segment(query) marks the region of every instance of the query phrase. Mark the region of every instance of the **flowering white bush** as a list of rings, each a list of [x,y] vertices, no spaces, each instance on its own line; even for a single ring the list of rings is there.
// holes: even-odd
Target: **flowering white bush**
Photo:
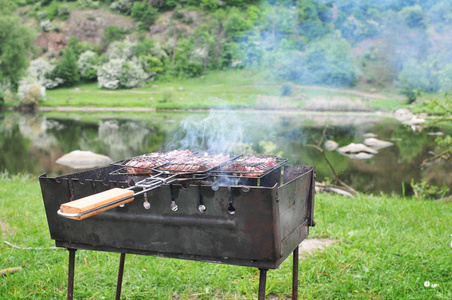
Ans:
[[[21,104],[25,105],[29,105],[36,104],[44,99],[46,95],[46,89],[38,83],[33,83],[35,84],[24,84],[19,86],[18,91],[18,96],[21,102]]]
[[[48,89],[54,88],[62,84],[64,80],[60,78],[50,79],[46,78],[46,74],[50,74],[53,70],[56,67],[44,59],[38,57],[38,59],[31,61],[27,73],[29,75],[22,80],[26,80],[29,84],[34,81],[38,81],[41,85]],[[27,77],[31,77],[33,79],[27,78]]]
[[[40,27],[43,32],[47,32],[51,31],[53,26],[52,25],[50,20],[49,19],[45,19],[45,20],[40,21]]]
[[[121,70],[120,77],[121,86],[128,88],[133,88],[143,86],[147,80],[148,76],[143,70],[141,66],[135,61],[125,61],[122,66]]]
[[[125,41],[116,41],[111,43],[108,48],[106,55],[109,60],[116,59],[123,59],[127,60],[132,58],[135,54],[134,48],[136,45],[136,43],[133,43],[127,40],[123,40]]]
[[[120,13],[129,15],[131,12],[133,6],[134,0],[118,0],[120,1],[113,2],[110,7],[113,11]]]
[[[102,65],[98,70],[97,77],[98,75],[98,87],[100,88],[115,89],[119,88],[120,84],[120,73],[122,65],[124,60],[118,59],[113,59]]]
[[[97,54],[92,51],[88,50],[89,51],[86,51],[81,54],[77,63],[78,67],[78,70],[82,78],[87,79],[89,80],[94,79],[97,77],[97,70],[98,58]]]
[[[113,59],[106,63],[101,66],[98,70],[98,84],[99,88],[116,89],[121,87],[128,88],[133,88],[143,86],[147,80],[148,76],[143,70],[141,66],[135,61],[127,61],[123,59]]]

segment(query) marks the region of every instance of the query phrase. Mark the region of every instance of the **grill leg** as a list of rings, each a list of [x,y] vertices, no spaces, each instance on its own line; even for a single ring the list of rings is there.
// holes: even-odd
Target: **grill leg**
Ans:
[[[299,247],[297,246],[293,252],[293,267],[292,294],[292,300],[297,300],[298,298],[298,273],[299,265],[298,267],[299,261]]]
[[[258,300],[265,300],[265,296],[266,282],[267,273],[268,269],[258,269],[260,270],[259,287]]]
[[[115,300],[120,300],[121,294],[122,284],[124,268],[125,258],[125,253],[121,253],[120,258],[120,262],[119,266],[117,283],[116,296]]]
[[[73,298],[74,283],[75,263],[75,255],[76,249],[68,249],[69,253],[69,257],[68,274],[68,281],[67,298],[68,300],[72,300]]]

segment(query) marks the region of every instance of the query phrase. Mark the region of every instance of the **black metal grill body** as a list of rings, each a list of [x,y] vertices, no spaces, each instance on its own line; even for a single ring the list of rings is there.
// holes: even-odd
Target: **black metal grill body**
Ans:
[[[204,181],[185,186],[179,184],[165,185],[146,194],[151,209],[143,208],[144,195],[135,196],[134,201],[80,221],[59,217],[57,212],[61,204],[115,187],[128,187],[128,176],[110,176],[119,166],[111,166],[49,179],[45,174],[39,177],[51,238],[55,240],[57,246],[72,249],[83,249],[157,256],[195,260],[271,269],[277,268],[308,235],[309,227],[314,225],[313,217],[314,199],[315,167],[307,166],[285,166],[283,176],[280,167],[258,181],[252,179],[237,185],[221,185],[216,192],[211,187],[210,183]],[[170,207],[173,197],[179,209],[173,212]],[[203,213],[197,208],[202,203],[206,209]],[[231,204],[235,213],[231,215]]]

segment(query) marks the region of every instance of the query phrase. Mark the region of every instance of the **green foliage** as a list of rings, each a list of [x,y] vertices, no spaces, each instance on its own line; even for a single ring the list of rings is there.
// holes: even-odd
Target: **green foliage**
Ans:
[[[416,183],[415,183],[413,179],[410,184],[413,189],[414,192],[416,197],[422,199],[437,199],[444,198],[450,191],[450,189],[445,185],[444,184],[440,187],[432,185],[427,184],[425,181],[423,181]]]
[[[97,78],[97,68],[100,64],[100,60],[97,54],[93,52],[88,50],[80,55],[80,56],[77,63],[79,72],[81,76],[81,79],[85,81],[95,81]]]
[[[62,20],[67,20],[70,14],[69,6],[66,5],[62,5],[58,7],[58,11],[57,12],[58,17]]]
[[[60,60],[53,71],[50,76],[52,78],[60,78],[64,80],[62,85],[68,87],[73,86],[80,81],[80,78],[78,70],[77,59],[76,55],[72,49],[73,48],[67,48]]]
[[[415,101],[420,92],[432,92],[438,90],[439,86],[438,78],[436,72],[429,66],[428,62],[418,62],[411,60],[404,64],[403,68],[399,74],[395,85],[400,91],[404,95],[408,98],[408,102],[411,103]]]
[[[414,105],[412,110],[416,113],[427,113],[433,115],[439,116],[444,118],[448,118],[452,117],[452,95],[445,94],[444,100],[440,101],[438,98],[426,99],[427,100],[422,102]]]
[[[414,6],[406,7],[401,10],[400,12],[403,16],[405,19],[406,24],[410,27],[417,28],[426,28],[426,25],[425,14],[421,6],[417,5]]]
[[[28,66],[28,59],[32,52],[32,43],[34,39],[33,34],[29,27],[22,25],[21,24],[19,19],[10,12],[14,7],[9,0],[0,0],[0,82],[11,82],[16,89],[16,87],[20,79],[25,72]]]
[[[236,40],[240,38],[244,33],[252,28],[252,24],[245,19],[244,16],[239,10],[235,9],[231,9],[230,13],[228,16],[226,23],[224,25],[226,36],[231,40]]]
[[[83,42],[80,41],[76,36],[72,36],[69,40],[68,44],[68,48],[71,48],[73,51],[77,56],[77,57],[82,53],[88,51],[92,51],[94,47],[90,43],[85,41]]]
[[[300,34],[309,38],[310,39],[317,39],[322,37],[331,32],[331,29],[327,25],[330,19],[329,14],[329,7],[325,4],[310,0],[298,0],[297,3],[297,7],[298,29]]]
[[[127,31],[114,25],[110,25],[110,26],[105,27],[104,32],[102,39],[102,42],[105,48],[107,46],[111,43],[115,41],[119,41],[124,39],[126,34],[127,34]]]
[[[306,48],[304,53],[293,51],[287,57],[280,57],[284,63],[279,65],[277,70],[279,75],[289,80],[309,84],[324,84],[340,86],[343,85],[350,85],[354,84],[357,78],[357,70],[353,59],[350,53],[350,46],[345,39],[338,39],[327,37],[323,39],[311,42]]]
[[[133,5],[131,12],[131,16],[136,19],[140,21],[144,24],[148,26],[152,25],[155,21],[157,17],[158,13],[158,10],[148,4],[149,3],[145,1],[143,2],[135,2]]]

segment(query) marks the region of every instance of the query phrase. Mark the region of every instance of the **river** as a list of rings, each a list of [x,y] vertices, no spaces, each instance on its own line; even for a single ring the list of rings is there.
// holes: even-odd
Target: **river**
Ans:
[[[37,175],[45,173],[51,176],[70,173],[78,171],[54,162],[64,154],[76,150],[88,150],[109,156],[114,161],[150,152],[186,148],[193,150],[209,148],[218,151],[231,148],[243,153],[259,153],[272,154],[287,158],[292,165],[315,165],[317,169],[317,181],[324,181],[333,178],[333,174],[319,151],[307,145],[328,139],[333,140],[341,147],[353,143],[361,143],[371,133],[379,139],[392,142],[392,146],[380,150],[369,159],[352,159],[335,151],[326,151],[326,155],[341,179],[356,190],[371,193],[395,193],[409,195],[413,193],[409,183],[423,180],[434,185],[446,184],[452,188],[450,165],[433,164],[421,167],[422,161],[432,156],[430,151],[434,151],[436,136],[426,130],[418,132],[402,124],[390,115],[354,113],[316,113],[281,111],[221,111],[177,112],[103,112],[75,111],[71,112],[41,112],[34,114],[23,114],[15,112],[0,112],[0,170],[9,174],[26,173]],[[445,134],[452,134],[452,128],[447,128]],[[437,127],[434,131],[445,130]]]

